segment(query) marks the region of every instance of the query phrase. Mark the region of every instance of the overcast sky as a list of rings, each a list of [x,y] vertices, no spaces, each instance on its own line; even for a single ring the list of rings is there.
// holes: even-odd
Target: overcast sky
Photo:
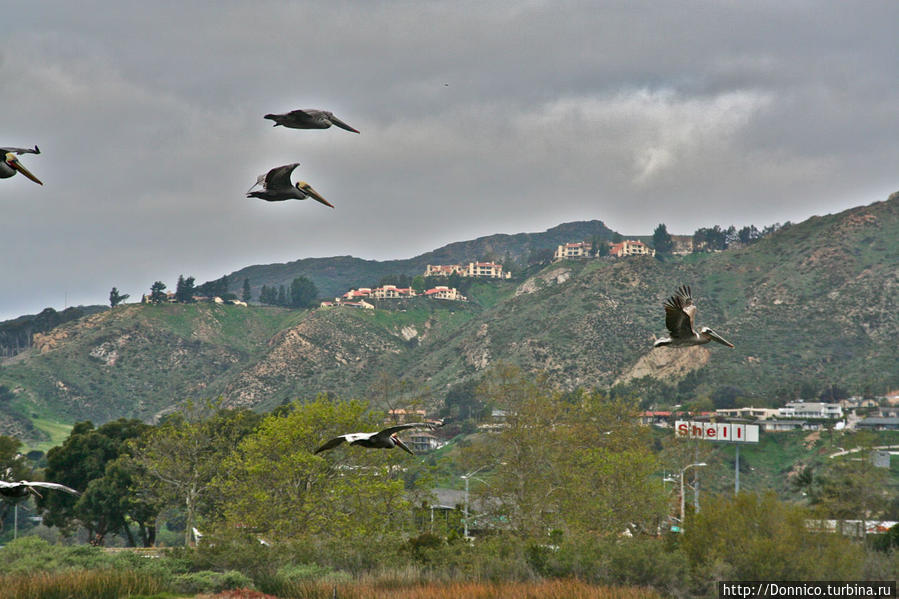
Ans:
[[[448,243],[494,233],[535,232],[572,220],[599,219],[624,234],[648,234],[662,221],[672,233],[690,234],[700,226],[794,221],[884,199],[899,187],[899,1],[873,1],[519,2],[196,1],[20,2],[0,0],[0,146],[40,146],[42,154],[20,159],[45,185],[39,186],[19,175],[0,182],[0,320],[52,306],[106,303],[112,285],[136,299],[157,279],[173,288],[180,273],[206,281],[248,265],[347,254],[370,259],[408,258]],[[289,162],[301,162],[293,177],[310,182],[336,209],[310,201],[274,203],[244,197],[258,174]],[[362,132],[274,128],[262,115],[297,108],[326,108]]]

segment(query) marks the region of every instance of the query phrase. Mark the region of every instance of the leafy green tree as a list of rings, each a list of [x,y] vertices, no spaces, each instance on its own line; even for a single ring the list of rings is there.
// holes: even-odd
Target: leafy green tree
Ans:
[[[599,257],[604,257],[610,255],[610,249],[609,245],[606,241],[600,240],[596,251]]]
[[[155,281],[151,286],[150,291],[149,302],[157,304],[162,303],[166,301],[167,297],[165,292],[166,286],[163,282],[159,281]]]
[[[290,306],[300,308],[307,308],[315,305],[318,294],[318,290],[313,282],[307,278],[302,276],[293,279],[290,288]]]
[[[567,400],[573,402],[567,413],[569,424],[559,432],[564,449],[557,466],[561,473],[559,507],[569,530],[598,535],[615,534],[635,527],[635,532],[653,533],[666,509],[666,500],[657,477],[653,476],[659,465],[655,454],[649,429],[639,424],[639,408],[636,402],[625,399],[611,400],[601,392],[580,392]]]
[[[242,294],[241,299],[245,302],[249,302],[251,299],[251,289],[249,279],[245,277],[243,284]]]
[[[239,524],[278,539],[308,539],[326,536],[346,543],[363,542],[371,546],[389,546],[389,540],[396,539],[410,526],[411,507],[405,497],[403,482],[396,467],[410,457],[403,452],[362,450],[346,445],[318,455],[312,454],[317,445],[334,436],[357,430],[375,430],[383,424],[378,416],[367,411],[367,404],[358,401],[334,402],[321,395],[313,402],[291,405],[292,409],[267,416],[255,433],[245,438],[220,469],[216,483],[217,491],[224,499],[225,522],[230,526]]]
[[[193,297],[195,292],[195,288],[194,284],[195,280],[193,276],[185,278],[183,275],[179,275],[176,286],[175,297],[175,301],[182,303],[189,303],[193,301]]]
[[[276,304],[280,306],[287,306],[287,298],[286,289],[284,285],[280,285],[278,291]]]
[[[116,287],[113,287],[110,292],[109,297],[110,306],[114,307],[128,299],[130,297],[129,294],[120,294]]]
[[[216,401],[200,404],[188,403],[184,409],[171,415],[132,444],[131,451],[133,460],[140,469],[142,484],[152,488],[160,505],[182,505],[186,514],[185,543],[190,544],[192,530],[197,524],[198,515],[205,502],[215,504],[216,500],[212,496],[212,480],[219,472],[225,459],[239,440],[253,429],[259,417],[247,410],[223,410]]]
[[[611,239],[612,243],[620,243],[624,240],[621,234],[617,232],[613,233],[613,234]]]
[[[514,366],[500,363],[488,372],[479,390],[489,404],[504,410],[506,426],[463,451],[463,464],[466,469],[481,469],[484,484],[477,485],[472,491],[488,508],[489,516],[508,523],[515,535],[544,543],[549,530],[558,529],[577,535],[617,535],[631,526],[653,532],[665,507],[662,489],[651,475],[658,469],[647,430],[638,425],[636,403],[623,399],[611,400],[601,393],[576,392],[563,394],[549,389],[542,376],[530,377]]]
[[[416,275],[411,282],[411,288],[417,293],[421,293],[427,290],[427,285],[425,277],[422,275]]]
[[[530,378],[514,365],[499,363],[488,372],[478,391],[490,404],[506,412],[506,427],[489,436],[484,444],[471,447],[464,457],[466,468],[492,470],[484,484],[475,486],[472,493],[488,506],[491,518],[508,522],[514,532],[524,538],[543,538],[548,530],[557,527],[560,523],[558,492],[562,482],[558,461],[565,448],[559,433],[564,420],[566,406],[556,401],[542,381]]]
[[[271,305],[277,305],[277,292],[274,288],[263,285],[261,288],[259,298],[260,303]]]
[[[124,452],[126,441],[140,435],[149,426],[137,420],[119,419],[96,428],[88,421],[77,423],[61,446],[54,447],[47,452],[46,479],[61,483],[80,491],[86,491],[93,480],[103,479],[107,464],[118,458]],[[87,529],[90,538],[102,543],[107,534],[120,530],[126,514],[112,512],[109,503],[99,501],[92,493],[87,499],[64,493],[47,493],[35,501],[47,525],[59,527],[68,534],[79,524]]]
[[[889,475],[888,469],[874,467],[871,458],[871,448],[874,438],[865,434],[857,434],[855,441],[867,449],[850,454],[853,459],[834,459],[818,472],[810,501],[822,510],[828,517],[843,520],[862,520],[863,526],[865,521],[878,518],[888,506],[889,495],[886,491]]]
[[[780,501],[772,491],[762,495],[744,493],[709,497],[704,500],[701,512],[688,515],[681,545],[687,556],[693,571],[702,579],[759,580],[850,580],[860,577],[863,558],[862,548],[840,535],[815,533],[806,524],[814,515],[808,509]]]
[[[670,255],[673,249],[673,242],[671,236],[668,232],[665,224],[659,224],[654,231],[652,238],[653,246],[656,252],[657,257],[668,255]]]

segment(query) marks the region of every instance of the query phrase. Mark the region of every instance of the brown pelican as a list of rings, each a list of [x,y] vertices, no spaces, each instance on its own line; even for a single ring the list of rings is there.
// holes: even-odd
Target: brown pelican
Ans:
[[[16,155],[26,153],[39,154],[40,151],[36,145],[33,149],[8,147],[0,147],[0,154],[4,158],[0,165],[0,178],[9,178],[13,176],[18,172],[22,173],[24,176],[37,183],[42,185],[44,184],[21,164]]]
[[[247,193],[247,197],[259,198],[269,202],[282,201],[293,199],[302,200],[310,197],[323,204],[333,208],[335,207],[327,201],[306,182],[300,181],[293,186],[289,180],[292,172],[300,163],[293,163],[271,169],[258,177],[256,182]],[[261,191],[251,191],[258,185],[264,186]]]
[[[427,428],[432,430],[442,424],[431,422],[418,422],[398,425],[386,428],[378,432],[360,433],[352,433],[339,436],[328,441],[315,450],[315,454],[334,448],[346,441],[351,445],[357,445],[368,448],[375,448],[390,449],[398,447],[413,455],[414,454],[397,435],[398,431],[416,428]]]
[[[709,327],[701,327],[698,333],[694,330],[694,317],[697,310],[692,299],[690,287],[682,285],[675,295],[671,296],[664,304],[666,315],[666,326],[670,332],[670,336],[656,340],[653,347],[666,346],[689,346],[705,344],[714,340],[733,349],[734,345],[725,340]]]
[[[338,118],[331,112],[313,109],[297,109],[284,114],[267,114],[263,118],[275,121],[275,126],[281,125],[289,128],[304,129],[326,129],[333,125],[352,132],[361,133]]]
[[[59,490],[67,492],[79,496],[79,492],[67,486],[57,483],[38,481],[21,481],[13,482],[0,480],[0,496],[8,498],[20,498],[30,494],[40,497],[40,493],[34,487],[38,487]]]

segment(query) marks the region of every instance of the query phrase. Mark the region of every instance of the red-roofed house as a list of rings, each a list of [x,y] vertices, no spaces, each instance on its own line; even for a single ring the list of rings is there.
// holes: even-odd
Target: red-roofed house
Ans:
[[[646,255],[655,256],[655,250],[650,248],[640,241],[632,240],[625,240],[619,243],[611,244],[610,249],[610,255],[620,257],[634,255]]]
[[[411,297],[415,296],[416,294],[414,290],[410,288],[398,288],[394,285],[384,285],[384,286],[376,288],[371,291],[371,297],[375,299],[393,299]]]

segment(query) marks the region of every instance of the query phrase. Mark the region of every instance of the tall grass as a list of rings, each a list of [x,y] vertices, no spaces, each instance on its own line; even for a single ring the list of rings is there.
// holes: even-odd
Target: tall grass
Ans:
[[[85,570],[54,573],[46,572],[5,576],[0,576],[0,597],[11,599],[115,599],[137,595],[151,595],[167,590],[162,580],[147,573],[130,570],[109,570]]]
[[[386,585],[373,582],[363,582],[337,585],[305,582],[282,587],[276,595],[282,599],[332,599],[335,595],[340,599],[458,599],[463,597],[467,599],[657,599],[661,597],[656,591],[635,587],[597,586],[571,579],[538,581],[530,583],[516,582],[503,583],[471,582],[417,584],[407,586]]]

